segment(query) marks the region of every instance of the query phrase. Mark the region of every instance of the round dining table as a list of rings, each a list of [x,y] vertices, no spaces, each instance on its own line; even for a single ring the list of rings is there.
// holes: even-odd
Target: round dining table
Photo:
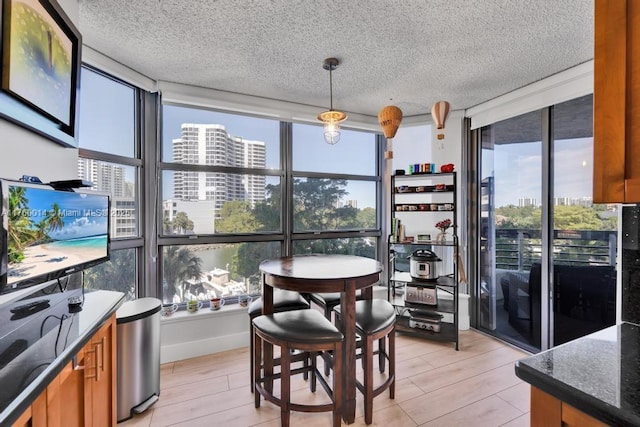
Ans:
[[[379,282],[383,264],[373,259],[350,255],[310,254],[277,258],[263,261],[260,265],[263,283],[262,295],[263,301],[263,314],[273,313],[273,289],[277,288],[304,293],[341,293],[341,330],[345,337],[342,365],[343,371],[343,391],[342,418],[348,425],[355,421],[356,397],[356,346],[355,313],[356,291],[361,289],[361,299],[372,299],[372,285]],[[264,351],[265,374],[273,372],[273,347],[265,344]]]

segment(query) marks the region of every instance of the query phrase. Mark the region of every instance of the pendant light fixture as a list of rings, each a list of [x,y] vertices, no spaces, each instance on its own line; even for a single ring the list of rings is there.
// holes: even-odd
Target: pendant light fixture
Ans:
[[[329,71],[330,89],[330,109],[319,114],[317,118],[324,124],[323,130],[325,142],[332,145],[337,143],[340,139],[340,123],[347,119],[347,115],[343,112],[334,110],[333,107],[332,84],[332,71],[336,69],[339,64],[339,60],[336,58],[328,58],[324,60],[323,67],[324,69]]]
[[[380,125],[387,140],[387,145],[385,153],[385,159],[393,159],[393,140],[402,120],[403,114],[400,108],[394,105],[390,105],[382,108],[378,114],[378,120]]]
[[[437,101],[432,107],[431,113],[438,130],[445,128],[445,124],[449,111],[450,106],[449,102],[445,101]],[[444,135],[444,133],[437,134],[437,139],[440,140],[444,139]]]

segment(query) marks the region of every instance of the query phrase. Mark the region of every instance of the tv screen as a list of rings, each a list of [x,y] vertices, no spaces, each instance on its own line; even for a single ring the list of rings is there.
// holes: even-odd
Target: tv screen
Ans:
[[[109,196],[95,192],[61,191],[42,184],[30,184],[17,181],[1,180],[3,228],[2,233],[2,264],[0,282],[0,294],[59,278],[105,261],[109,259]]]

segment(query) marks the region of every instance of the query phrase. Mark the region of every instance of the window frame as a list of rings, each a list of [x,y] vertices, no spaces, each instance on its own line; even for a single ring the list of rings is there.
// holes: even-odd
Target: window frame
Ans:
[[[144,195],[149,193],[145,185],[143,170],[144,172],[145,161],[142,151],[142,143],[145,133],[143,129],[145,122],[143,118],[145,107],[141,89],[115,77],[86,63],[81,63],[81,69],[87,69],[101,77],[105,78],[129,88],[134,92],[134,157],[130,157],[89,149],[78,147],[78,158],[92,160],[133,167],[135,168],[136,189],[134,189],[137,211],[137,236],[131,236],[118,238],[110,235],[110,252],[128,249],[134,249],[136,254],[135,269],[136,273],[135,284],[135,296],[140,297],[146,295],[144,259],[143,252],[145,245],[145,222]]]

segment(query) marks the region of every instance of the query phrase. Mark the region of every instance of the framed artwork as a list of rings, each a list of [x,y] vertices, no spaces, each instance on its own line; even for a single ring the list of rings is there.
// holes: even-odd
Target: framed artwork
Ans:
[[[2,15],[2,63],[0,103],[0,114],[6,118],[31,129],[63,144],[77,147],[76,135],[77,129],[76,113],[80,64],[81,35],[55,0],[3,0]]]

